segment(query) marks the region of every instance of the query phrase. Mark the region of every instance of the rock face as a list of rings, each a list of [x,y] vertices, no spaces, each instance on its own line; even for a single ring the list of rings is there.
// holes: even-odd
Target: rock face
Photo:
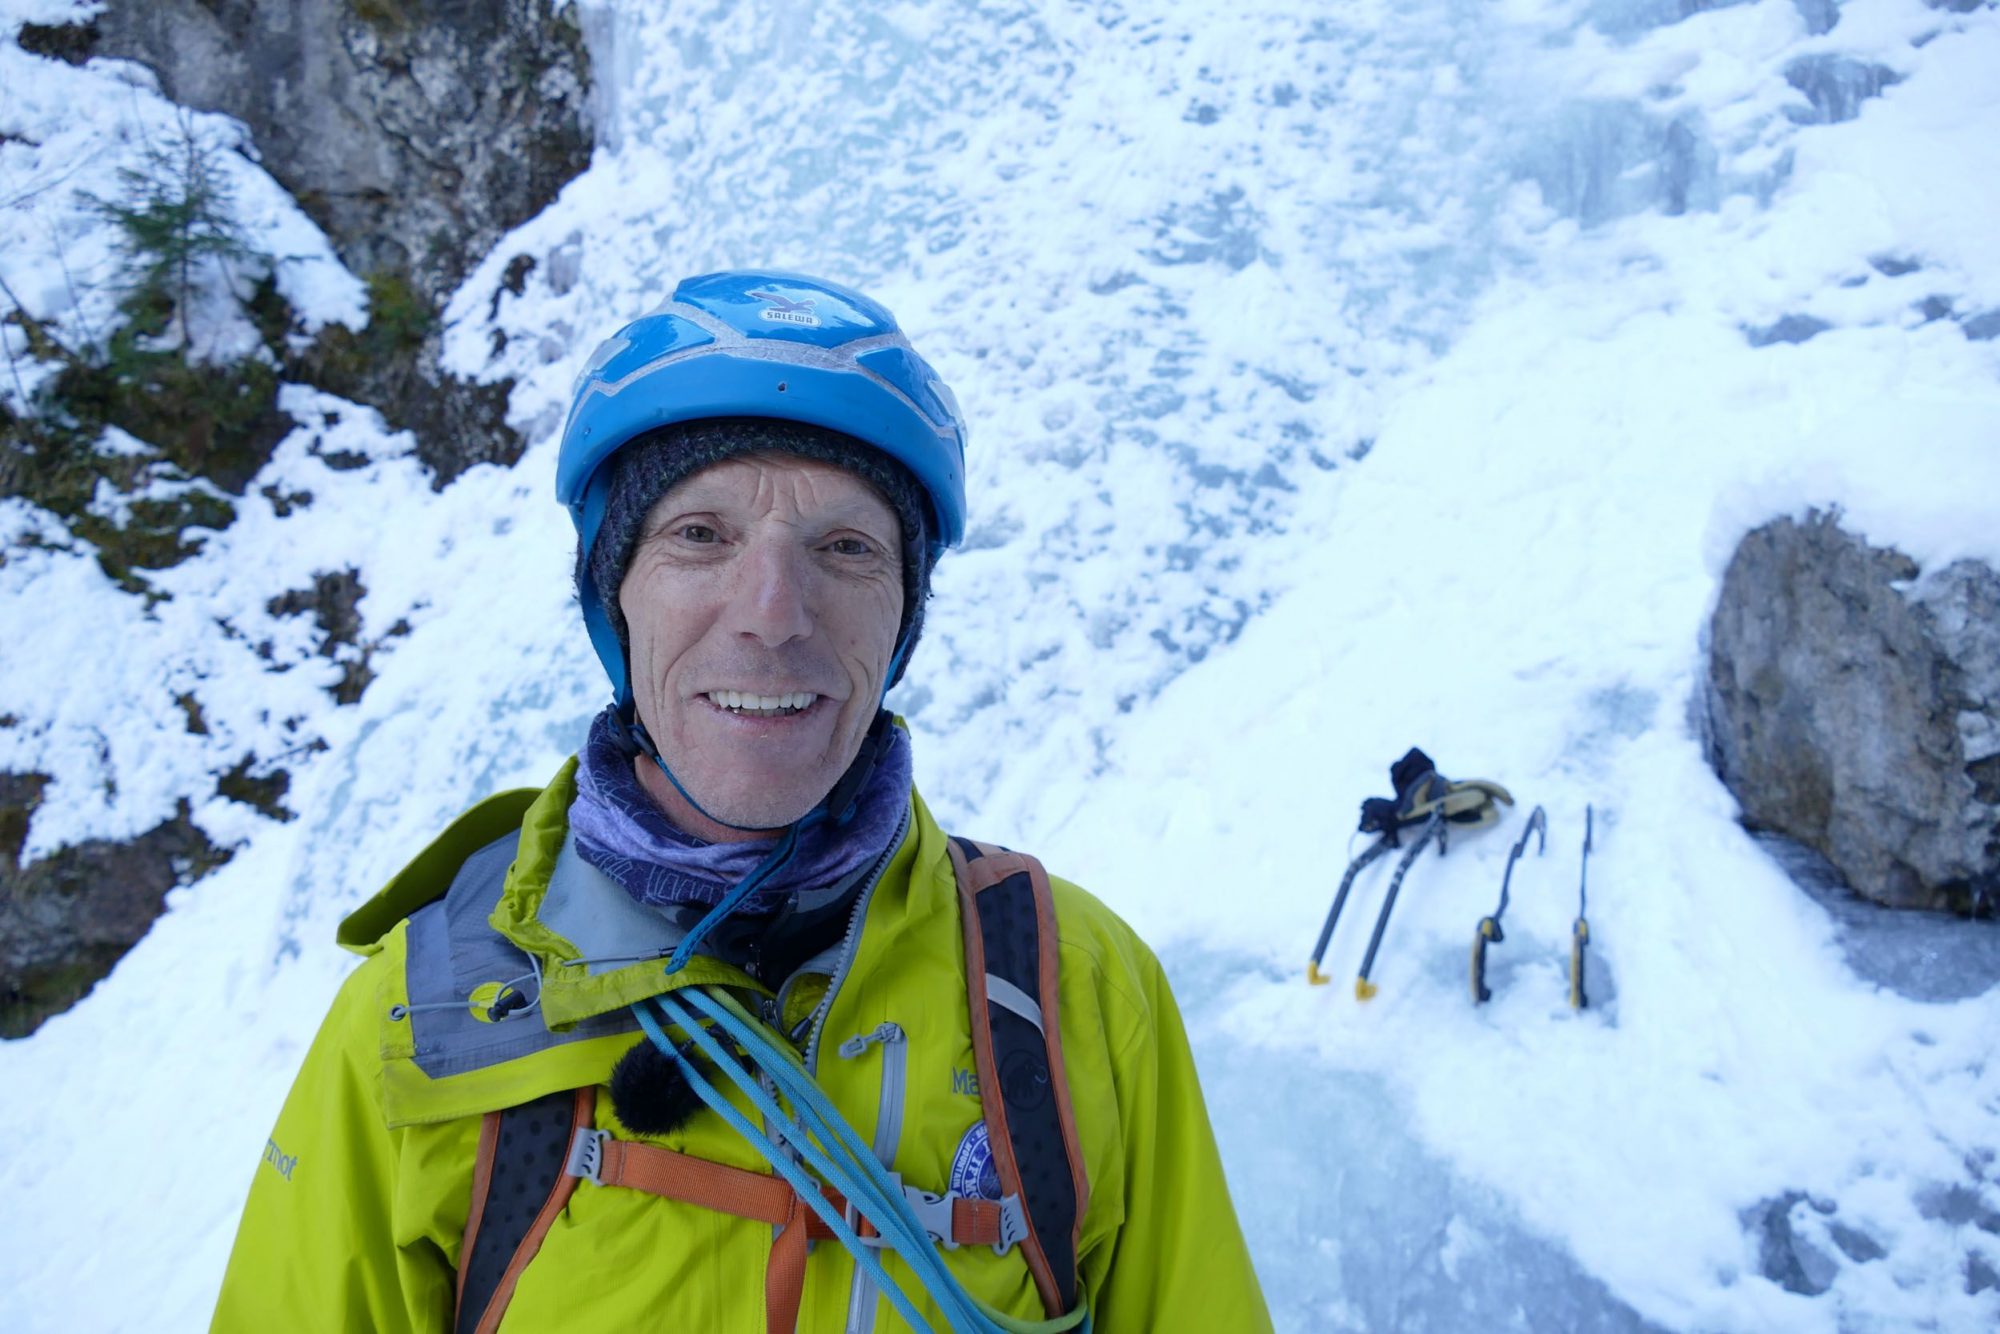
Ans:
[[[557,14],[551,0],[114,0],[98,19],[98,55],[136,58],[156,69],[165,94],[184,105],[227,112],[250,126],[265,166],[327,233],[349,268],[359,274],[401,270],[435,303],[509,230],[541,210],[588,161],[592,144],[584,113],[590,73],[572,6]]]
[[[228,851],[216,848],[191,821],[186,800],[173,818],[130,841],[89,840],[23,867],[19,860],[24,835],[47,781],[45,775],[0,773],[0,1038],[18,1038],[32,1033],[45,1019],[74,1005],[152,927],[168,890],[191,882],[228,859]]]
[[[369,281],[373,326],[358,340],[334,329],[287,374],[379,408],[393,425],[415,433],[418,453],[440,488],[476,462],[514,463],[524,444],[504,421],[509,386],[466,383],[438,371],[437,314],[446,296],[507,231],[541,211],[588,163],[592,142],[587,117],[590,69],[573,8],[548,0],[115,0],[59,53],[134,58],[157,71],[165,95],[187,106],[229,113],[248,126],[265,167],[321,226],[348,267]]]
[[[246,125],[266,171],[291,192],[369,289],[370,323],[361,332],[330,325],[308,344],[272,287],[250,304],[271,356],[248,358],[213,397],[251,409],[234,434],[206,428],[192,460],[174,453],[173,432],[195,415],[151,382],[103,370],[77,396],[112,404],[86,425],[116,425],[128,397],[143,415],[127,424],[187,470],[239,495],[290,425],[275,405],[279,380],[307,383],[380,409],[392,425],[415,433],[417,454],[440,488],[476,462],[514,463],[524,444],[505,422],[509,386],[464,383],[438,370],[439,311],[444,300],[506,232],[540,212],[589,161],[589,67],[573,6],[558,0],[112,0],[88,23],[24,26],[17,39],[25,50],[69,61],[118,56],[150,66],[174,102],[231,115]],[[152,926],[170,889],[191,883],[227,860],[190,817],[207,793],[188,793],[172,817],[132,839],[83,841],[24,865],[20,860],[48,775],[0,772],[0,1039],[24,1036],[83,996]],[[370,655],[382,642],[360,642],[355,606],[364,591],[357,570],[320,573],[313,587],[271,600],[272,615],[312,614],[322,633],[321,653],[344,666],[334,700],[352,704],[371,680]],[[224,501],[217,512],[165,511],[124,535],[105,569],[135,594],[151,593],[141,574],[185,557],[179,535],[186,526],[224,527],[235,513]],[[57,451],[14,448],[12,416],[0,413],[0,496],[23,494],[74,526],[97,480],[86,476],[68,508],[14,465]],[[215,792],[283,821],[288,774],[250,754],[215,776]],[[191,732],[206,732],[199,699],[179,696]],[[153,358],[187,377],[226,373]],[[99,384],[129,381],[139,389],[116,399]],[[16,312],[32,348],[40,326]],[[74,529],[111,552],[105,533]]]
[[[1926,573],[1901,552],[1871,546],[1838,527],[1838,516],[1812,513],[1803,522],[1782,518],[1747,535],[1731,560],[1712,622],[1706,699],[1711,761],[1741,805],[1746,825],[1783,834],[1820,851],[1863,896],[1892,906],[1991,911],[2000,900],[2000,573],[1968,560]]]

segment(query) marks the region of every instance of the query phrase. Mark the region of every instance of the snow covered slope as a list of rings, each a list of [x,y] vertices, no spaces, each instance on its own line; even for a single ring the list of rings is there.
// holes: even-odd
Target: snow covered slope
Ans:
[[[314,498],[286,519],[258,505],[162,582],[175,599],[144,615],[83,557],[10,547],[0,580],[8,644],[33,626],[37,652],[0,659],[0,765],[57,774],[29,850],[147,827],[215,756],[318,736],[330,749],[297,759],[285,825],[218,799],[196,817],[238,856],[188,892],[84,1004],[0,1053],[0,1325],[23,1329],[200,1329],[269,1120],[347,960],[329,946],[333,924],[464,803],[497,787],[541,781],[575,744],[601,693],[567,593],[568,527],[550,499],[554,438],[570,381],[597,338],[691,272],[747,262],[822,271],[880,295],[953,383],[973,422],[973,538],[941,567],[926,640],[897,699],[918,734],[918,782],[955,829],[1029,848],[1125,912],[1167,958],[1192,1023],[1238,1199],[1281,1329],[1986,1329],[2000,1319],[2000,980],[1970,964],[1913,1000],[1864,980],[1846,958],[1870,933],[1832,918],[1739,829],[1688,722],[1703,623],[1728,551],[1750,525],[1818,503],[1929,565],[1970,554],[2000,563],[2000,11],[1965,1],[1419,0],[1321,5],[763,3],[666,8],[633,1],[586,6],[606,101],[592,169],[483,261],[452,304],[448,355],[460,373],[517,379],[512,413],[535,443],[516,470],[477,469],[439,496],[364,410],[294,389],[299,428],[258,483]],[[1339,986],[1307,988],[1302,967],[1346,854],[1355,805],[1413,742],[1453,774],[1500,778],[1523,800],[1507,822],[1411,872],[1364,1007],[1348,991],[1383,884],[1364,878],[1327,960]],[[358,706],[332,709],[317,664],[264,603],[319,570],[360,569],[369,637],[408,620]],[[2,47],[9,115],[104,146],[156,103],[99,65],[75,71]],[[1549,850],[1518,865],[1489,1007],[1467,1004],[1464,953],[1530,805],[1549,814]],[[1563,981],[1586,802],[1594,806],[1592,1009],[1570,1012]],[[198,688],[223,736],[188,738],[172,694]],[[349,318],[353,289],[326,282],[314,314]],[[81,225],[52,192],[35,232]],[[1974,927],[1938,926],[1939,973]],[[499,286],[517,253],[537,260],[519,296]],[[17,19],[71,5],[5,0]],[[0,505],[10,536],[39,520]]]

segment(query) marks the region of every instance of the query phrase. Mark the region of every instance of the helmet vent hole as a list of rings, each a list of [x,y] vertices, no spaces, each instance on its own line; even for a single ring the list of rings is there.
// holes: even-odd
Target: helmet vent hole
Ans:
[[[788,386],[786,382],[780,381],[777,386],[777,391],[782,393],[787,391]]]

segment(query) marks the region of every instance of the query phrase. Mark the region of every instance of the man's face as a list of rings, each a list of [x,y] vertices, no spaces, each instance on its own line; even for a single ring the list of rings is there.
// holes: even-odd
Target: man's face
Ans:
[[[714,821],[693,810],[647,759],[639,763],[639,778],[673,821],[687,832],[715,841],[742,837],[732,829],[777,829],[803,816],[831,789],[857,753],[882,696],[903,604],[900,528],[894,511],[868,483],[838,467],[775,452],[730,458],[683,479],[652,507],[617,597],[629,630],[630,672],[637,712],[677,778]]]

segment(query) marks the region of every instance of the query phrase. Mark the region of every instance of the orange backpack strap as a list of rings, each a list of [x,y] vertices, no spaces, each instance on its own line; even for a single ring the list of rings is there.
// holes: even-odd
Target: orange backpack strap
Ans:
[[[972,1035],[984,1117],[1002,1192],[1025,1202],[1026,1232],[1020,1243],[1050,1318],[1073,1311],[1077,1301],[1077,1243],[1089,1192],[1061,1052],[1057,923],[1047,873],[1034,857],[954,837],[948,842],[961,901]]]
[[[565,1205],[578,1179],[565,1170],[574,1131],[591,1126],[594,1110],[594,1088],[556,1092],[521,1105],[487,1114],[483,1119],[474,1174],[471,1206],[460,1260],[454,1334],[489,1334],[498,1328],[521,1272],[534,1257],[545,1235]],[[504,1181],[495,1189],[496,1169]]]

